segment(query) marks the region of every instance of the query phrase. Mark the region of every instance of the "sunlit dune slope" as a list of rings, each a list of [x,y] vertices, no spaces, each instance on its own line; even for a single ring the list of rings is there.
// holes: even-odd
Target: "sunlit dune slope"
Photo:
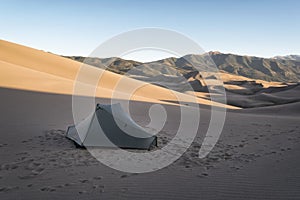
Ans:
[[[195,101],[201,104],[209,105],[213,104],[217,106],[235,109],[236,107],[225,105],[200,98],[194,98],[189,95],[176,92],[160,87],[129,78],[121,75],[106,71],[74,61],[53,54],[27,47],[1,40],[0,41],[0,87],[12,88],[26,90],[64,94],[93,95],[104,98],[117,98],[124,99],[128,98],[129,93],[132,100],[155,102],[177,102],[178,98],[182,101],[190,102]],[[74,93],[74,86],[75,82],[77,87]],[[80,70],[80,76],[77,75]],[[77,77],[77,83],[75,81]]]
[[[1,87],[14,88],[25,90],[48,92],[60,94],[69,94],[73,90],[74,82],[72,80],[56,76],[46,73],[37,71],[16,65],[0,61],[1,70],[0,79]],[[105,98],[111,98],[112,94],[112,90],[98,87],[95,95]],[[90,85],[82,83],[78,83],[80,88],[78,92],[80,94],[87,94],[87,92],[80,90],[84,88],[88,89],[86,88],[95,89]],[[154,99],[149,99],[144,97],[140,97],[136,98],[134,95],[133,99],[136,99],[140,101],[146,101],[159,102]],[[127,95],[121,92],[115,91],[117,97],[126,97]]]

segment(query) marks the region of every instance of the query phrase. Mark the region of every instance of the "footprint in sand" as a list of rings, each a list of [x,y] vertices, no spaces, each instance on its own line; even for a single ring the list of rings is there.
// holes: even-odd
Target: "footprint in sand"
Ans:
[[[20,152],[15,154],[17,156],[24,156],[25,157],[29,155],[29,153],[25,151],[24,152]]]
[[[34,170],[38,168],[42,168],[40,167],[42,164],[43,163],[35,162],[34,162],[33,158],[26,167],[25,165],[25,169],[28,170]]]
[[[104,186],[103,185],[99,185],[95,184],[91,187],[95,190],[99,190],[101,193],[104,192]]]
[[[27,139],[29,140],[24,140],[20,142],[22,143],[27,143],[32,141],[32,139]]]
[[[40,189],[41,191],[46,192],[52,192],[56,191],[56,189],[52,187],[48,186],[49,187],[44,187]]]
[[[80,194],[86,194],[88,192],[84,190],[82,191],[77,192]]]
[[[14,187],[6,186],[8,187],[2,187],[0,188],[0,192],[6,192],[16,190],[20,188],[16,186]]]
[[[67,187],[75,185],[75,183],[71,183],[73,182],[69,183],[65,183],[64,186]]]
[[[78,181],[81,183],[88,183],[90,181],[86,179],[83,179]]]
[[[3,143],[5,144],[0,144],[0,148],[3,147],[7,146],[8,144]]]
[[[19,167],[17,163],[6,163],[8,164],[4,164],[0,166],[0,170],[8,170],[8,171],[16,169]]]
[[[197,176],[201,178],[208,177],[208,173],[202,172],[204,173],[202,173],[198,175]]]
[[[30,173],[25,175],[22,175],[18,176],[18,178],[23,180],[30,179],[31,179],[43,173],[45,169],[41,167],[38,167],[41,165],[32,165],[30,166],[32,167],[28,167],[27,165],[25,168],[26,170],[30,170]],[[32,166],[36,166],[34,167],[33,168]]]
[[[121,175],[120,178],[127,178],[129,176],[125,174],[123,175]]]
[[[39,167],[41,168],[37,168],[31,171],[31,173],[35,175],[40,175],[38,174],[44,173],[42,172],[46,169]]]
[[[35,177],[35,175],[33,174],[29,174],[27,175],[22,175],[18,176],[19,179],[24,180],[31,179]]]
[[[101,176],[97,176],[97,177],[92,178],[96,180],[101,180],[103,178]]]

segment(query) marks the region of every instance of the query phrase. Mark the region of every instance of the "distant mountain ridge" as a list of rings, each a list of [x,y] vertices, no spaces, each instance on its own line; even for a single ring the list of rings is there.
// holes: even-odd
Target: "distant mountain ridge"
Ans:
[[[291,60],[300,61],[300,55],[288,55],[284,56],[276,56],[273,58],[277,59],[286,60]]]
[[[300,78],[300,61],[295,60],[291,60],[270,58],[265,58],[250,56],[243,56],[231,54],[226,54],[218,53],[214,54],[210,53],[211,57],[219,69],[223,70],[230,73],[243,76],[254,79],[259,79],[267,81],[292,82],[299,82]]]
[[[130,72],[130,76],[137,76],[152,77],[164,75],[165,76],[176,76],[180,73],[185,76],[192,74],[197,71],[194,66],[200,67],[200,68],[204,66],[203,61],[205,60],[205,56],[209,55],[219,69],[232,74],[243,76],[254,79],[258,79],[267,81],[290,82],[299,82],[300,78],[300,65],[299,56],[294,55],[289,57],[283,56],[285,57],[264,58],[251,56],[243,56],[232,54],[226,54],[218,52],[209,52],[208,54],[196,55],[189,55],[179,58],[172,57],[156,61],[145,63],[143,63],[131,60],[126,60],[119,58],[89,58],[77,56],[64,56],[68,58],[98,67],[106,66],[108,70],[120,74],[125,74]]]

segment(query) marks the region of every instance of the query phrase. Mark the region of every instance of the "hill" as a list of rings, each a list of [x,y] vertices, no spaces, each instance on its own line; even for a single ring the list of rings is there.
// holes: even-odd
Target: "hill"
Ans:
[[[277,56],[273,57],[276,59],[283,60],[291,60],[300,61],[300,55],[289,55],[285,56]]]
[[[300,78],[300,61],[296,60],[272,58],[265,58],[249,56],[245,56],[230,54],[225,54],[218,52],[209,52],[210,57],[219,69],[232,74],[243,76],[248,78],[268,81],[291,82],[299,82]],[[179,58],[175,58],[173,57],[147,63],[142,63],[135,61],[118,58],[91,58],[77,57],[73,56],[68,58],[81,62],[85,61],[85,63],[102,68],[105,64],[108,68],[108,70],[120,74],[130,73],[130,75],[151,77],[163,74],[166,75],[175,75],[179,72],[185,76],[189,74],[192,74],[196,71],[194,66],[203,67],[203,63],[201,63],[207,55],[189,55]]]

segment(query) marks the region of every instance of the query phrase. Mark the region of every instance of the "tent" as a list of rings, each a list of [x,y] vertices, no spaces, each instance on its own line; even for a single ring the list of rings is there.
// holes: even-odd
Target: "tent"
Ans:
[[[114,147],[136,149],[148,149],[152,146],[157,144],[157,137],[148,133],[137,124],[133,121],[127,113],[123,111],[120,104],[105,105],[97,104],[95,111],[89,116],[85,119],[76,125],[69,126],[67,132],[67,138],[71,139],[78,145],[84,147]]]

